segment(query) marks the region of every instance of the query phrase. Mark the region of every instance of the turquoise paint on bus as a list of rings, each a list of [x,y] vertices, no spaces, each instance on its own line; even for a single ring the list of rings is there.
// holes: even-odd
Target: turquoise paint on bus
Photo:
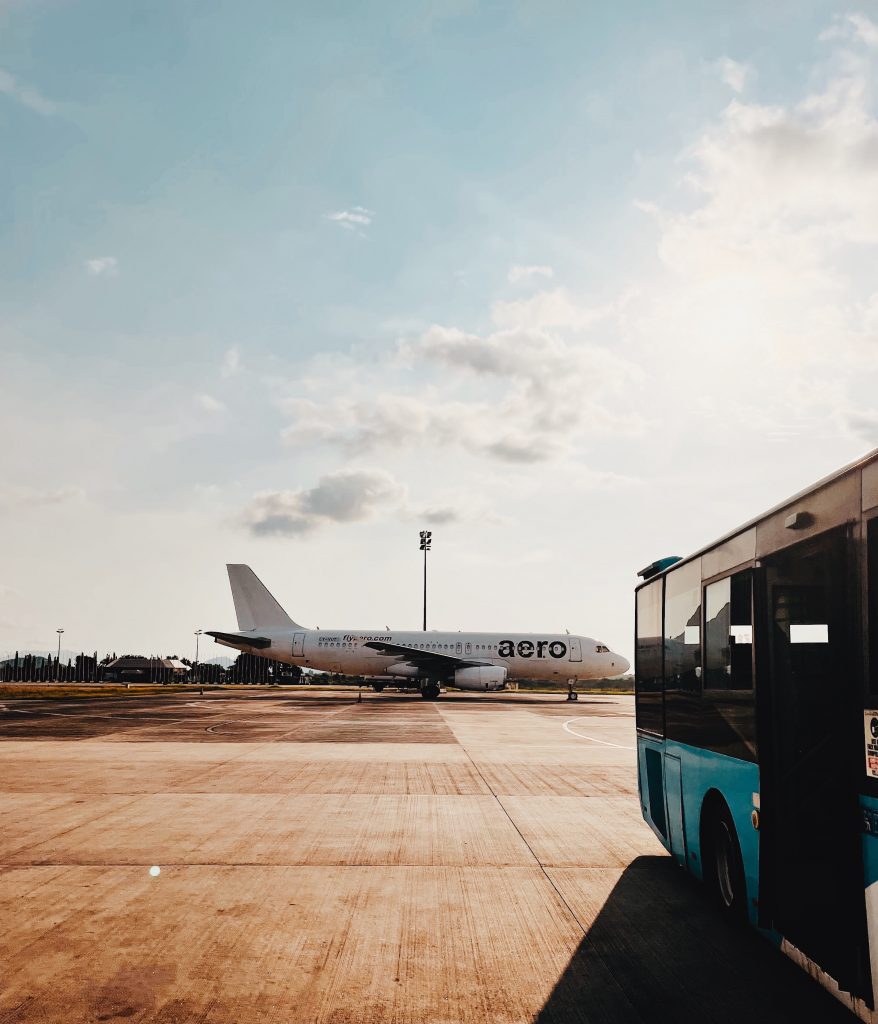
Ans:
[[[711,791],[716,791],[727,804],[737,832],[746,880],[748,917],[756,925],[759,876],[759,849],[758,832],[753,826],[752,813],[759,803],[759,769],[757,764],[670,740],[638,734],[638,779],[644,816],[661,842],[677,861],[696,877],[703,880],[700,827],[705,800]],[[656,784],[653,780],[651,801],[650,781],[647,775],[647,750],[655,751],[661,758],[661,789],[664,803],[653,818],[652,811],[655,802]],[[668,762],[679,775],[672,793],[668,792]],[[674,835],[682,833],[685,848],[675,848]],[[674,820],[673,813],[679,806],[683,821]]]

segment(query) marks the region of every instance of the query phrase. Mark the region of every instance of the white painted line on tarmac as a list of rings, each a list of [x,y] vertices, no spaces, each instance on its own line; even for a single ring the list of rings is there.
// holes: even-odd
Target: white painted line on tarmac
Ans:
[[[571,723],[587,719],[579,718],[567,719],[563,724],[564,730],[575,737],[588,740],[605,746],[634,751],[636,747],[618,744],[587,735],[576,732],[570,727]]]

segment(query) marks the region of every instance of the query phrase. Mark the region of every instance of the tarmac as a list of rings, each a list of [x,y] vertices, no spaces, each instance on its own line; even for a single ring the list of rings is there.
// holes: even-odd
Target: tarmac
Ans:
[[[570,705],[560,696],[447,694],[434,704],[411,695],[297,691],[232,697],[226,694],[0,702],[0,1022],[319,1022],[327,1024],[394,1022],[588,1024],[823,1021],[850,1024],[855,1018],[761,937],[725,925],[696,883],[676,867],[641,818],[636,785],[632,697],[592,695]]]

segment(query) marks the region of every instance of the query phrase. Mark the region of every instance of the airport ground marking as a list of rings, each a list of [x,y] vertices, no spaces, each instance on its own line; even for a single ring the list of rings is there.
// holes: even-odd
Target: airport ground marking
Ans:
[[[598,744],[621,749],[635,751],[636,747],[614,743],[591,736],[575,732],[569,725],[573,722],[577,722],[585,719],[581,718],[572,718],[565,721],[562,726],[565,731],[578,738],[588,740]]]

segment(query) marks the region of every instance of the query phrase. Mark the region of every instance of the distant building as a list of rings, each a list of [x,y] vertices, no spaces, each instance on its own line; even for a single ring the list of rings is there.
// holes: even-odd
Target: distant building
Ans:
[[[105,682],[162,682],[184,679],[190,670],[188,666],[177,659],[165,658],[149,658],[138,656],[123,656],[109,663],[104,669],[103,678]]]

